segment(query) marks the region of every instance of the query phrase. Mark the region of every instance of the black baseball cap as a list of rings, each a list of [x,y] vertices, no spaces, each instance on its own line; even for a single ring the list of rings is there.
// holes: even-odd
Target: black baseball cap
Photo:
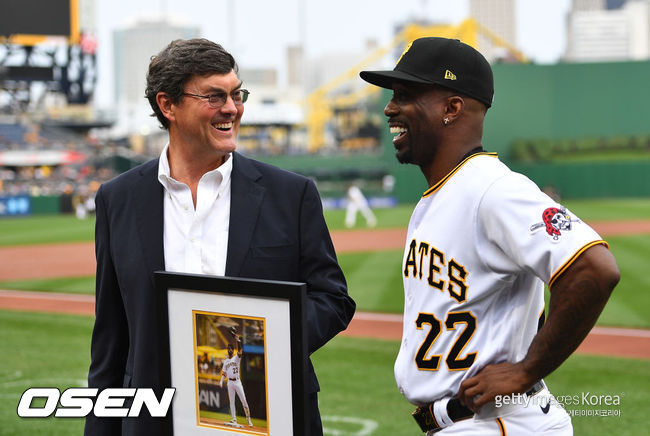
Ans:
[[[494,91],[493,74],[490,65],[482,54],[470,46],[456,39],[450,39],[438,37],[424,37],[415,40],[408,45],[392,71],[360,71],[360,77],[370,83],[385,88],[392,89],[394,82],[406,82],[426,84],[433,84],[448,88],[483,102],[489,108],[492,104]]]

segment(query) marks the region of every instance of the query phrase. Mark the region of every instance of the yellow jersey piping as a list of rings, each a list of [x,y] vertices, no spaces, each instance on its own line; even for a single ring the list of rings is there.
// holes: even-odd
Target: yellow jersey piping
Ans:
[[[483,155],[494,157],[498,157],[497,152],[481,152],[470,155],[462,161],[449,173],[433,186],[426,191],[424,193],[422,197],[424,198],[430,195],[442,187],[462,166],[468,161],[472,158]]]
[[[500,431],[501,436],[506,436],[507,434],[504,423],[503,422],[501,418],[497,418],[496,421]]]
[[[598,241],[593,241],[587,244],[580,249],[567,261],[552,275],[549,281],[548,287],[551,288],[557,278],[569,268],[582,253],[593,246],[602,244],[609,248],[609,244],[603,240],[596,240]]]

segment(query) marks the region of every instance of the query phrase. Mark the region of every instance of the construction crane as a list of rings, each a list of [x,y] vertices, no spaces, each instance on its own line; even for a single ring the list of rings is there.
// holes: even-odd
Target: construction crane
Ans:
[[[408,43],[420,37],[435,36],[458,39],[475,48],[479,49],[479,36],[484,36],[496,46],[504,48],[513,58],[522,63],[530,62],[525,55],[514,46],[472,18],[468,18],[457,25],[431,25],[409,24],[396,34],[390,43],[377,49],[360,62],[342,74],[313,91],[307,98],[307,112],[308,144],[310,152],[317,151],[326,145],[325,130],[327,122],[331,120],[335,109],[349,107],[354,105],[380,90],[376,87],[368,85],[354,92],[340,95],[333,95],[334,91],[353,80],[358,80],[358,73],[369,66],[374,64],[397,47]]]

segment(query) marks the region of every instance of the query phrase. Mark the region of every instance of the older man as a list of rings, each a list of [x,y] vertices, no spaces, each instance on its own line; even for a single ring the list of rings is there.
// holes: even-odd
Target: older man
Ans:
[[[153,274],[157,270],[302,282],[307,284],[306,317],[309,321],[306,333],[309,353],[313,352],[346,327],[354,314],[355,304],[349,296],[322,213],[321,201],[313,182],[306,178],[247,158],[235,152],[237,135],[248,94],[238,76],[234,58],[219,45],[204,39],[175,40],[151,60],[148,73],[146,95],[160,123],[169,132],[169,141],[159,158],[127,172],[102,186],[97,193],[96,244],[97,270],[96,299],[96,318],[92,341],[92,357],[88,380],[89,387],[153,387],[159,389],[161,368],[168,356],[161,356],[153,345],[159,330]],[[109,419],[90,416],[86,423],[86,435],[161,435],[166,427],[162,419],[149,417]],[[312,436],[323,434],[316,398],[319,386],[310,361],[306,384],[308,402],[306,408]]]

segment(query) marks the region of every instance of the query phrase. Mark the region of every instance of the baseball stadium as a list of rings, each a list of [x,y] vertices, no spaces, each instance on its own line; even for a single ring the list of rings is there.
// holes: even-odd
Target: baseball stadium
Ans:
[[[650,375],[650,277],[646,272],[650,255],[650,117],[650,59],[536,64],[514,46],[472,17],[452,26],[415,21],[400,25],[392,42],[375,49],[311,91],[301,101],[305,115],[302,120],[270,119],[252,108],[250,121],[243,117],[237,150],[247,156],[310,177],[317,185],[338,260],[357,308],[350,326],[311,356],[320,383],[319,404],[325,436],[408,436],[422,433],[411,416],[414,408],[398,391],[392,369],[402,340],[403,280],[401,268],[408,222],[415,205],[428,186],[416,167],[398,164],[383,110],[392,92],[364,86],[358,74],[386,57],[393,64],[408,42],[423,36],[455,37],[481,50],[498,49],[491,60],[496,98],[486,117],[482,145],[589,225],[605,239],[620,268],[621,278],[593,329],[579,347],[545,382],[571,417],[575,435],[638,435],[647,433]],[[71,79],[79,62],[93,69],[93,53],[78,35],[77,1],[62,2],[71,18],[61,31],[70,54],[69,64],[34,67],[28,63],[12,65],[10,53],[48,51],[39,45],[52,29],[7,38],[0,22],[0,41],[5,42],[0,68],[0,147],[0,435],[83,435],[84,418],[20,418],[15,411],[22,395],[30,387],[83,387],[87,382],[95,305],[94,195],[101,184],[121,173],[159,155],[161,139],[158,134],[112,137],[104,133],[113,123],[89,109],[93,89],[81,81],[59,87],[61,71],[69,69]],[[228,428],[230,417],[220,364],[228,355],[228,344],[243,340],[241,375],[246,396],[266,395],[263,322],[252,319],[233,319],[217,314],[197,318],[195,337],[196,382],[205,392],[200,417],[209,427]],[[370,226],[361,216],[351,226],[346,221],[346,191],[351,184],[362,189],[377,220]],[[265,404],[249,401],[253,426],[243,434],[270,434]],[[54,108],[39,107],[31,90],[35,83],[45,83],[48,91],[68,103]],[[241,425],[247,420],[239,399],[236,418]]]

